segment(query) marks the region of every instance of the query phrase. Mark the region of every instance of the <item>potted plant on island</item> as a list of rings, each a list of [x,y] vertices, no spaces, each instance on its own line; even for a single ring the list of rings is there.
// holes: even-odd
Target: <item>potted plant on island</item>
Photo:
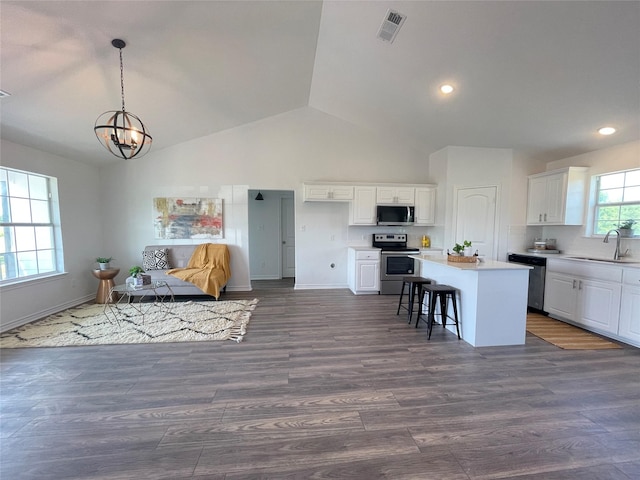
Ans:
[[[464,240],[462,244],[456,243],[452,250],[456,253],[451,254],[447,249],[447,260],[451,262],[464,263],[472,263],[478,261],[478,257],[477,250],[474,255],[471,248],[472,244],[471,241]]]
[[[97,256],[96,261],[98,263],[100,271],[101,270],[105,270],[110,268],[110,262],[112,259],[112,257],[98,257]]]
[[[457,243],[455,245],[453,248],[453,251],[460,256],[464,256],[465,254],[465,250],[470,249],[472,245],[471,241],[464,240],[462,245]]]
[[[618,229],[620,237],[633,237],[634,233],[633,225],[638,222],[634,220],[630,219],[618,225]]]

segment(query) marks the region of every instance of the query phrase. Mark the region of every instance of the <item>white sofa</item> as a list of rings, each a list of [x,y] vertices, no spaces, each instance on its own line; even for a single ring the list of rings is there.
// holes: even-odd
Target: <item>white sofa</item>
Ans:
[[[162,249],[167,249],[169,264],[170,268],[162,269],[145,269],[145,274],[150,275],[152,281],[165,281],[170,287],[174,295],[198,295],[215,298],[205,293],[192,283],[184,281],[172,275],[167,275],[166,272],[172,268],[181,268],[186,267],[192,254],[197,245],[153,245],[145,246],[144,251],[152,251]],[[161,288],[157,290],[159,294],[166,294],[169,290]]]

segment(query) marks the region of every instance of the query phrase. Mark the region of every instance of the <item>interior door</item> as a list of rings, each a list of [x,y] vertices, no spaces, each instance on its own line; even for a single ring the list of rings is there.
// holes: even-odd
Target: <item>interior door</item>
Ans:
[[[456,225],[454,242],[461,243],[465,240],[472,241],[472,251],[478,250],[479,255],[483,255],[490,259],[495,258],[496,210],[497,186],[481,187],[461,188],[457,190],[456,201]]]
[[[294,204],[294,199],[290,197],[283,197],[281,200],[281,217],[282,259],[282,278],[295,277],[295,237]]]

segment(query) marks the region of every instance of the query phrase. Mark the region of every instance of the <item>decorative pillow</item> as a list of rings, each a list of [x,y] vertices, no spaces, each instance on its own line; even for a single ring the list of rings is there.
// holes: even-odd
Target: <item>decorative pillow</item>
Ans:
[[[145,250],[142,252],[143,256],[143,268],[145,271],[152,270],[162,270],[171,268],[169,264],[168,253],[167,249],[159,249],[155,250]]]

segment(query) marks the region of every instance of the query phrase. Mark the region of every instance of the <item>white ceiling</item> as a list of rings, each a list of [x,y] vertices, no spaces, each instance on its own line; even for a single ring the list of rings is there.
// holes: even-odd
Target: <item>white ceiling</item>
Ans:
[[[129,45],[123,50],[126,109],[142,118],[154,138],[152,151],[295,109],[309,106],[376,132],[392,141],[405,143],[427,154],[448,145],[515,148],[538,158],[554,160],[640,138],[640,2],[636,1],[470,1],[121,1],[1,1],[1,89],[12,94],[0,101],[2,138],[96,165],[119,161],[100,146],[92,130],[99,113],[120,108],[119,58],[110,40],[121,37]],[[389,7],[408,16],[393,44],[375,37]],[[458,89],[446,99],[437,92],[441,82],[452,82]],[[595,132],[602,125],[614,125],[619,132],[605,139]]]

